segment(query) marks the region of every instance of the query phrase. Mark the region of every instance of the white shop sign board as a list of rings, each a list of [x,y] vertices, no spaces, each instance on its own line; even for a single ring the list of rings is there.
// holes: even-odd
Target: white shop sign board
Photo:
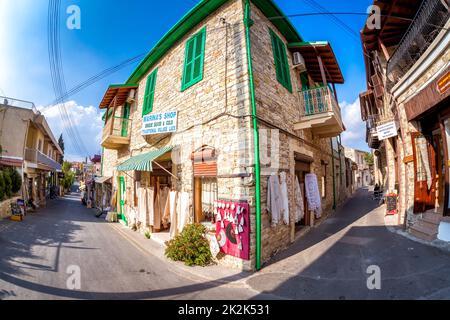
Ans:
[[[397,125],[395,121],[391,121],[378,126],[377,127],[378,140],[384,140],[398,135],[398,130]]]
[[[147,135],[161,134],[168,133],[173,133],[177,131],[177,121],[178,115],[177,111],[170,111],[162,113],[154,114],[150,114],[143,117],[142,135],[146,136]]]

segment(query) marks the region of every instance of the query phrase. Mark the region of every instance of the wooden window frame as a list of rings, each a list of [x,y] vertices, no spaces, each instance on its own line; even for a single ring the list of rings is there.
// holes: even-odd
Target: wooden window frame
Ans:
[[[205,27],[195,34],[186,42],[183,72],[181,90],[182,92],[191,87],[202,80],[203,80],[204,70],[205,49],[206,35],[206,27]],[[199,63],[198,69],[198,73],[199,74],[195,73],[197,60]],[[190,48],[192,51],[192,55],[190,55]]]
[[[273,30],[269,29],[270,36],[271,38],[272,48],[275,66],[277,78],[278,82],[282,85],[292,94],[292,85],[289,64],[287,57],[286,46],[281,39]]]
[[[156,84],[158,68],[157,68],[152,72],[151,72],[147,78],[146,84],[146,88],[145,90],[143,107],[142,112],[142,116],[144,116],[152,112],[153,110],[154,97],[155,93]]]

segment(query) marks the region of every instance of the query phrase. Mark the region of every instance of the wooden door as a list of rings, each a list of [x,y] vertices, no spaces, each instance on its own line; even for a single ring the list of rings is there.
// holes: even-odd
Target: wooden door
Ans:
[[[436,167],[436,153],[434,145],[430,143],[431,137],[427,137],[418,133],[412,133],[412,140],[414,163],[414,175],[415,173],[414,182],[414,213],[422,213],[430,209],[435,208],[437,175]]]
[[[433,135],[433,143],[436,156],[435,162],[436,164],[436,204],[441,210],[444,206],[445,186],[445,162],[444,149],[442,136],[440,133]]]

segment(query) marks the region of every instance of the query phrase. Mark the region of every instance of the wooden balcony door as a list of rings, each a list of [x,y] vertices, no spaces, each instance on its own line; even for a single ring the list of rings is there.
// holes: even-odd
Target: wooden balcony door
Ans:
[[[127,137],[128,135],[128,128],[130,113],[130,106],[127,102],[127,104],[125,104],[123,108],[122,121],[121,136],[123,137]]]

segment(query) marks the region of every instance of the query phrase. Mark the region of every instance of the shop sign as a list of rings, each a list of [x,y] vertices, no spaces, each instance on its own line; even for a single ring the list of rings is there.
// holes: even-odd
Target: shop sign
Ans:
[[[378,140],[384,140],[398,135],[398,130],[397,125],[395,121],[391,121],[378,126],[377,127]]]
[[[449,70],[446,74],[437,81],[437,89],[440,94],[444,94],[450,87],[450,72]]]
[[[150,135],[168,133],[173,133],[177,131],[177,118],[178,114],[177,111],[172,111],[156,114],[150,114],[143,117],[142,135]]]

